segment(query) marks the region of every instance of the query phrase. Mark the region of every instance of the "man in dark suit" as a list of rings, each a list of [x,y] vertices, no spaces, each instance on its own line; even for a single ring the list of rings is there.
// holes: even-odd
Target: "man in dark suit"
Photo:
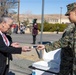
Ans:
[[[19,44],[20,43],[15,42],[17,43],[13,43],[12,40],[13,39],[9,36],[4,34],[11,28],[11,26],[13,22],[12,18],[8,17],[0,17],[0,75],[7,75],[9,70],[9,61],[12,60],[12,55],[10,54],[21,54],[22,50],[23,52],[30,51],[29,47],[27,46],[20,47]]]

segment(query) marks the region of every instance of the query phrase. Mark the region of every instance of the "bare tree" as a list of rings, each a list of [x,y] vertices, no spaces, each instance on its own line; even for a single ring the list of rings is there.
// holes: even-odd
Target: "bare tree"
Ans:
[[[6,16],[10,14],[10,10],[11,12],[12,10],[17,8],[18,6],[18,0],[0,0],[0,16],[2,16],[6,15]],[[14,10],[11,14],[16,13]]]

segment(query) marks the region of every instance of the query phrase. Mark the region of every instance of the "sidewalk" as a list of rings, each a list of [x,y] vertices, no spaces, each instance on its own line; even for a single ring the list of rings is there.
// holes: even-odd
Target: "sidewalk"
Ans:
[[[56,30],[55,32],[43,32],[43,34],[57,34]],[[30,34],[31,34],[31,32],[27,31],[24,32]],[[58,34],[63,34],[63,32],[58,32]],[[41,32],[38,32],[38,34],[41,34]]]

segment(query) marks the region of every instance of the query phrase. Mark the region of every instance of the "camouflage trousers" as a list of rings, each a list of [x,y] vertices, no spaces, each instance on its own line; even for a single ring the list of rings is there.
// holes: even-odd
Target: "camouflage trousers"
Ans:
[[[73,75],[73,62],[72,61],[62,60],[61,63],[60,67],[60,71],[58,75]]]
[[[60,70],[58,75],[73,75],[73,57],[68,55],[64,52],[67,52],[62,50],[61,57]],[[70,53],[69,52],[69,54],[70,54]]]
[[[69,61],[65,60],[62,60],[61,63],[60,67],[60,71],[58,75],[76,75],[76,58],[73,59],[75,60],[67,60]]]
[[[74,58],[73,63],[73,75],[76,75],[76,58]]]

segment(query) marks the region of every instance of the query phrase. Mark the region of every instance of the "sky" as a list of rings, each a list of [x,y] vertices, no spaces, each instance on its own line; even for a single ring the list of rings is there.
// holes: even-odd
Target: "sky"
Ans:
[[[44,0],[44,10],[44,14],[61,14],[59,13],[65,14],[67,10],[66,4],[67,5],[71,3],[76,2],[76,0]],[[43,0],[20,0],[20,14],[42,14],[42,2]]]

